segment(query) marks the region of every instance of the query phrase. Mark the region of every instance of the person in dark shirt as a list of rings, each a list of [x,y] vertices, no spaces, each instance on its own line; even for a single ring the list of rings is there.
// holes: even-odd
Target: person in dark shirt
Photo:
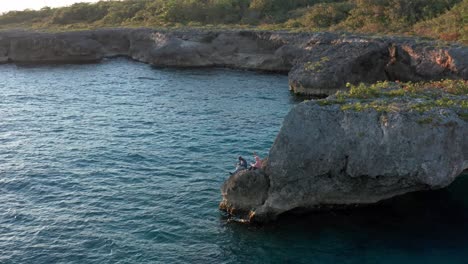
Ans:
[[[239,156],[238,158],[238,162],[234,165],[236,165],[236,169],[233,173],[229,173],[232,175],[235,174],[240,171],[243,170],[247,169],[247,161],[243,158],[241,157],[243,156]]]

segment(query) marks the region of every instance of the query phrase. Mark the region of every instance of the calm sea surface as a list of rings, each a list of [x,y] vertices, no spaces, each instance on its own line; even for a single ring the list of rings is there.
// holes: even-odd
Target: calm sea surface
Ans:
[[[461,178],[446,190],[408,195],[375,207],[295,217],[284,217],[274,224],[258,227],[228,221],[218,210],[221,184],[228,176],[238,155],[244,155],[252,162],[251,152],[256,151],[262,156],[266,156],[286,114],[297,101],[288,93],[286,76],[217,69],[183,70],[153,68],[147,65],[119,59],[93,65],[75,65],[20,67],[12,65],[0,65],[0,263],[335,263],[468,263],[468,177]]]

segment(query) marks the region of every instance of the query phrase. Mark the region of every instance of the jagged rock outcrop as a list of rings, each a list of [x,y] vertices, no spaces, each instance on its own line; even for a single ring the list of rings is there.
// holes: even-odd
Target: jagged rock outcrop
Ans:
[[[246,31],[157,31],[149,29],[107,29],[105,30],[54,33],[45,33],[18,31],[8,31],[0,32],[0,63],[10,62],[17,63],[83,63],[96,62],[106,57],[125,56],[135,60],[159,66],[180,67],[221,67],[289,73],[290,87],[295,93],[313,95],[328,95],[345,88],[346,83],[373,82],[380,80],[391,80],[414,81],[446,78],[461,79],[468,79],[468,47],[456,45],[440,46],[435,42],[419,42],[415,39],[401,38],[375,38],[327,33],[297,33]]]
[[[251,171],[247,170],[243,170],[232,176],[223,186],[221,190],[224,198],[220,205],[220,209],[225,211],[229,214],[241,218],[250,218],[250,214],[257,208],[261,207],[265,202],[268,197],[269,184],[269,179],[263,170],[257,170]]]
[[[311,101],[302,103],[293,108],[286,117],[282,127],[270,151],[264,175],[237,175],[228,179],[222,188],[223,199],[221,209],[228,211],[235,207],[233,215],[254,221],[262,222],[274,219],[279,215],[292,210],[313,210],[324,208],[373,203],[409,192],[442,188],[447,186],[468,167],[468,125],[466,108],[455,109],[436,107],[422,112],[410,109],[382,112],[371,108],[360,110],[343,110],[342,104],[320,105],[320,102]],[[236,187],[248,177],[257,177],[262,179],[262,183],[252,188],[249,184],[241,183],[242,188]],[[463,95],[459,102],[467,102],[468,95]],[[239,197],[244,197],[241,203],[237,203]],[[422,99],[410,99],[419,103]],[[247,182],[256,182],[253,178]]]
[[[352,83],[366,82],[371,83],[382,80],[387,80],[386,67],[389,62],[388,42],[362,39],[330,39],[329,42],[313,42],[306,45],[309,52],[300,58],[300,63],[296,63],[290,74],[290,88],[297,93],[304,94],[330,95],[344,88],[347,82]]]

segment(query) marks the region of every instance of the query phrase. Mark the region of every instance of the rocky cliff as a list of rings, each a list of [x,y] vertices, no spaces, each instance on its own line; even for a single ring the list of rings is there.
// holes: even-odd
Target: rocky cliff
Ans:
[[[456,45],[441,46],[434,42],[419,42],[413,39],[401,38],[376,38],[326,33],[299,33],[240,31],[158,31],[147,29],[108,29],[106,30],[55,33],[44,33],[17,31],[0,32],[0,63],[83,63],[96,62],[107,57],[124,56],[143,62],[158,66],[181,67],[224,67],[289,73],[290,87],[295,93],[313,95],[329,95],[338,90],[345,90],[345,83],[372,82],[382,80],[391,80],[414,81],[446,78],[457,79],[468,79],[468,47]]]
[[[342,94],[325,100],[305,102],[298,105],[286,116],[282,127],[272,147],[264,170],[255,174],[247,172],[229,178],[222,188],[223,200],[220,207],[235,216],[261,222],[270,220],[285,212],[293,210],[312,210],[321,208],[374,203],[398,195],[414,191],[436,189],[446,187],[468,167],[468,93],[466,89],[468,83],[460,82],[458,87],[462,90],[456,95],[435,90],[431,92],[425,91],[421,94],[407,92],[403,88],[377,91],[372,99],[356,99]]]

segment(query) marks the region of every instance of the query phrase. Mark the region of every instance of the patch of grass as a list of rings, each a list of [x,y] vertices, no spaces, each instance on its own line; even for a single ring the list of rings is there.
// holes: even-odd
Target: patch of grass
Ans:
[[[468,81],[464,80],[439,80],[441,81],[419,82],[415,83],[409,82],[402,84],[404,89],[409,92],[415,94],[421,93],[425,91],[436,90],[443,91],[450,94],[459,95],[468,95]]]
[[[468,100],[460,100],[460,101],[459,103],[461,108],[464,109],[468,109]]]
[[[434,122],[434,118],[431,116],[424,118],[418,120],[417,123],[422,125],[425,124],[430,124]]]
[[[366,99],[378,97],[379,93],[378,88],[374,86],[367,86],[366,84],[362,83],[356,86],[349,83],[347,83],[346,87],[350,88],[348,95],[351,98]]]
[[[392,104],[387,104],[386,102],[380,101],[376,101],[372,102],[366,103],[357,102],[345,104],[341,106],[341,110],[346,111],[352,110],[353,111],[358,112],[362,112],[368,110],[374,110],[380,113],[385,113],[397,111],[399,109],[396,105]]]
[[[401,97],[403,96],[420,97],[418,96],[436,98],[443,92],[455,95],[468,95],[468,81],[462,80],[440,80],[442,81],[420,82],[408,82],[404,83],[383,81],[370,85],[362,83],[358,85],[353,85],[347,82],[346,87],[350,89],[347,93],[340,95],[350,98],[364,99],[382,97]]]
[[[317,101],[317,102],[320,106],[335,105],[341,105],[346,103],[346,98],[343,92],[339,91],[336,94],[335,99],[322,99]]]
[[[468,81],[464,80],[443,80],[437,83],[446,91],[446,92],[457,95],[468,95]]]
[[[437,107],[444,108],[450,108],[459,107],[462,109],[468,109],[468,100],[460,99],[456,99],[442,98],[436,100],[419,103],[417,103],[411,106],[411,109],[421,112],[425,112],[435,108]]]
[[[356,102],[342,105],[341,108],[342,111],[349,111],[362,112],[368,110],[374,110],[380,113],[394,112],[399,110],[398,106],[393,104],[389,104],[385,102],[381,101],[375,101],[367,103]]]
[[[446,98],[442,98],[435,101],[436,106],[443,107],[450,107],[454,106],[458,104],[458,101]]]
[[[307,71],[313,71],[317,72],[321,71],[324,65],[324,63],[328,62],[330,60],[327,56],[323,57],[318,61],[314,62],[310,62],[310,61],[305,63],[304,69]]]
[[[347,111],[351,110],[355,111],[360,112],[366,109],[368,109],[367,108],[366,104],[362,104],[359,102],[356,103],[348,104],[341,106],[341,110],[343,111]]]
[[[462,112],[458,113],[458,116],[465,121],[468,122],[468,112]]]
[[[385,92],[385,95],[392,97],[399,97],[403,96],[407,94],[407,91],[401,88],[399,89],[391,90],[387,92]]]
[[[319,104],[323,106],[337,104],[341,105],[342,111],[355,111],[359,112],[371,109],[381,112],[393,112],[402,110],[426,112],[436,108],[447,108],[458,109],[457,112],[461,109],[468,109],[468,82],[463,80],[440,80],[442,81],[422,82],[415,83],[409,82],[405,83],[384,81],[369,85],[361,83],[358,85],[347,84],[348,92],[339,91],[334,95],[326,99],[320,100]]]
[[[333,105],[336,104],[336,100],[318,100],[317,104],[318,103],[321,106]]]
[[[420,103],[416,104],[412,106],[411,105],[411,109],[422,113],[423,112],[424,112],[428,111],[434,107],[434,106],[431,102],[430,104],[426,103]]]

